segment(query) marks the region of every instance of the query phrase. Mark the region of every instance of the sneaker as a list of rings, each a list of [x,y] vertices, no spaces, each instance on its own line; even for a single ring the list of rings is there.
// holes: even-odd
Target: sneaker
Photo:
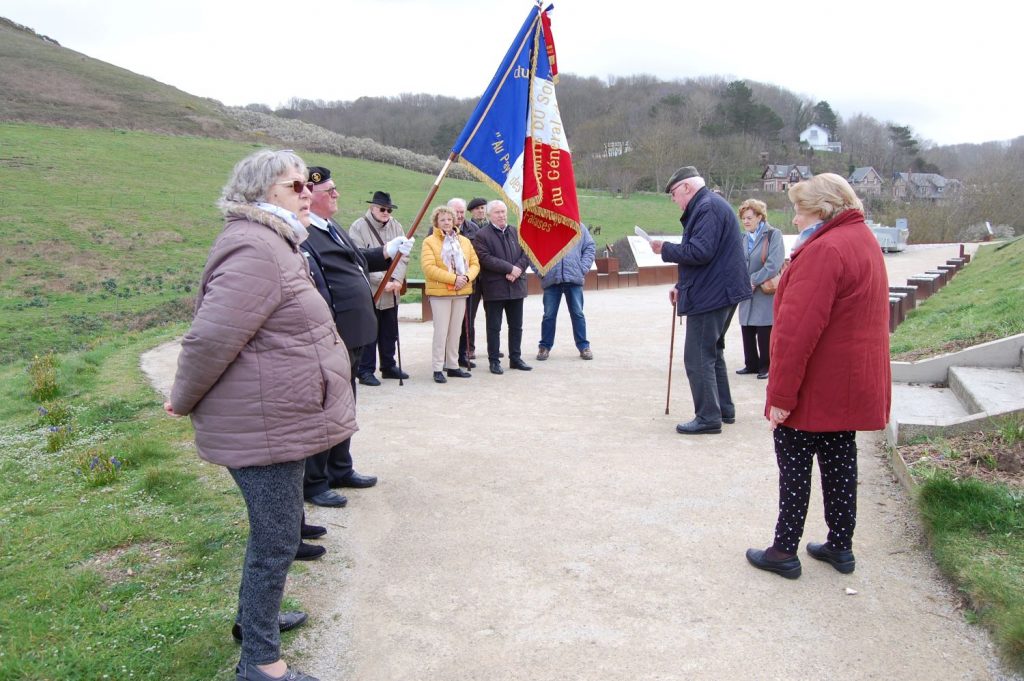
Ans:
[[[548,359],[550,352],[549,348],[544,347],[540,346],[537,354],[536,359],[540,361],[544,361]]]
[[[590,348],[587,348],[580,351],[580,355],[581,359],[586,360],[593,360],[593,354]]]

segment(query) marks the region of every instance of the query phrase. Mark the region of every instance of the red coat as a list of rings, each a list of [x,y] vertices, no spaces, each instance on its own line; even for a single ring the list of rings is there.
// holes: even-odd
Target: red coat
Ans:
[[[791,263],[782,276],[774,301],[774,323],[770,344],[770,376],[767,388],[766,417],[772,405],[791,412],[784,425],[797,429],[818,432],[883,429],[888,419],[891,401],[891,379],[888,324],[889,316],[888,276],[880,248],[859,210],[847,210],[823,225],[792,255]]]

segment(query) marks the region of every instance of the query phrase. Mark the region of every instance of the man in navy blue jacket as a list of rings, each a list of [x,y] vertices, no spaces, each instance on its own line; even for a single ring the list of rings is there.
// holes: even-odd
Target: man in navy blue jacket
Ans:
[[[683,212],[680,221],[684,227],[681,244],[658,241],[650,243],[654,252],[661,255],[663,261],[678,263],[678,282],[670,292],[670,298],[680,316],[687,316],[684,352],[684,363],[691,391],[695,413],[694,420],[676,425],[679,434],[720,434],[722,423],[734,423],[736,412],[731,396],[724,357],[725,337],[738,303],[752,296],[739,222],[731,206],[721,197],[707,189],[704,180],[693,166],[684,166],[672,174],[665,191]]]

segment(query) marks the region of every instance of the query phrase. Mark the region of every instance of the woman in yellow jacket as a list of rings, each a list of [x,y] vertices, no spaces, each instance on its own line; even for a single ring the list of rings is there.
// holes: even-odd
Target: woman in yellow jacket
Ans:
[[[432,367],[434,382],[446,383],[445,369],[448,377],[470,378],[472,374],[458,366],[458,351],[461,328],[468,296],[473,292],[473,284],[480,270],[479,261],[470,241],[456,232],[454,211],[446,206],[439,206],[431,213],[432,234],[423,240],[421,264],[425,279],[425,293],[429,295],[433,322]]]

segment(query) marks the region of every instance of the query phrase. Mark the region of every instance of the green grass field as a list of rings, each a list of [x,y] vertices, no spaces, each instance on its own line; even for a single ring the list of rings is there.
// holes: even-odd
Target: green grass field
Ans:
[[[891,353],[894,358],[911,359],[937,354],[995,339],[1024,332],[1024,255],[1024,238],[1001,245],[987,246],[979,249],[976,258],[936,295],[927,299],[924,305],[912,311],[891,337]]]
[[[21,124],[0,124],[0,207],[6,219],[0,238],[4,275],[0,284],[0,363],[52,349],[63,352],[127,330],[139,330],[190,318],[190,301],[210,244],[223,223],[214,204],[233,165],[258,145],[202,138],[165,136],[140,132],[70,129]],[[342,193],[337,221],[345,227],[364,213],[374,190],[388,190],[399,208],[395,216],[408,230],[435,177],[366,161],[303,153],[307,163],[331,167]],[[587,192],[580,201],[585,222],[603,226],[597,244],[613,243],[640,223],[655,233],[678,233],[678,211],[664,195],[636,195],[627,200]],[[438,205],[453,196],[495,198],[482,183],[446,179],[433,204]],[[420,276],[418,248],[413,251],[412,277]],[[422,224],[417,236],[426,236],[428,224]]]
[[[28,397],[32,387],[23,363],[0,365],[0,477],[0,574],[0,679],[204,679],[224,677],[236,660],[237,649],[228,632],[234,615],[240,560],[246,534],[245,511],[234,485],[222,468],[201,463],[194,454],[188,420],[168,418],[138,369],[138,355],[176,329],[163,329],[121,338],[86,352],[66,354],[57,361],[57,396],[43,406]],[[55,448],[52,437],[57,427],[71,429]]]

